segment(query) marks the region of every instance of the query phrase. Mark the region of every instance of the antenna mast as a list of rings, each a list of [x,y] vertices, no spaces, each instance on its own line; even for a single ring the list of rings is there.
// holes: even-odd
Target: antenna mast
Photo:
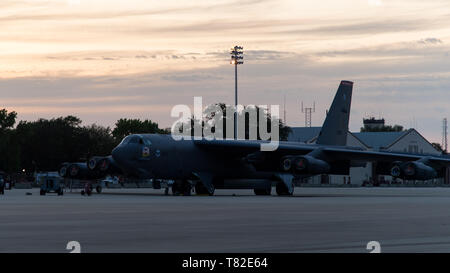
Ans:
[[[448,123],[447,118],[444,118],[443,121],[443,126],[442,143],[442,148],[445,153],[447,153],[448,145]]]
[[[305,127],[312,127],[312,113],[315,113],[315,103],[314,101],[313,107],[304,107],[303,104],[303,100],[301,104],[302,113],[306,114],[305,115]]]

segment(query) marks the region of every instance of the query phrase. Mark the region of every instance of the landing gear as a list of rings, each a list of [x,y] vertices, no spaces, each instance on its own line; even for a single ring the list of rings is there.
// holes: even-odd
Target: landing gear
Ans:
[[[81,192],[81,195],[84,195],[82,196],[86,195],[90,196],[92,193],[92,187],[90,183],[87,183],[84,188]]]
[[[269,187],[265,189],[254,189],[255,196],[256,195],[268,196],[271,195],[271,191],[272,189],[273,188]]]
[[[154,179],[152,183],[153,190],[154,189],[161,189],[161,181],[159,180]]]
[[[214,194],[214,187],[213,187],[211,192],[209,191],[208,190],[201,181],[197,181],[196,185],[195,186],[195,190],[197,195],[208,195],[213,196]]]
[[[173,183],[172,187],[172,191],[173,195],[178,196],[176,195],[190,196],[192,188],[192,187],[191,183],[187,180],[183,179],[184,180],[177,180]]]
[[[293,182],[290,189],[282,182],[278,182],[276,185],[276,191],[279,196],[292,196],[294,191],[294,187]]]
[[[102,191],[102,187],[101,186],[97,186],[96,189],[96,191],[99,195]]]
[[[82,190],[81,193],[81,195],[85,196],[83,195],[91,196],[92,192],[91,190],[85,191],[86,190]]]

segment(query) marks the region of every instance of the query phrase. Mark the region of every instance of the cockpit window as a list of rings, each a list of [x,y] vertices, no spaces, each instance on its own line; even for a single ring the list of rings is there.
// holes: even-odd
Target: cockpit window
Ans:
[[[133,135],[135,136],[131,136],[129,143],[139,144],[142,140],[143,139],[139,136]]]
[[[146,139],[143,137],[139,135],[131,135],[126,137],[122,140],[121,145],[129,144],[137,144],[149,146],[152,144],[150,140]]]
[[[124,138],[119,145],[123,145],[128,144],[132,136],[128,136]]]

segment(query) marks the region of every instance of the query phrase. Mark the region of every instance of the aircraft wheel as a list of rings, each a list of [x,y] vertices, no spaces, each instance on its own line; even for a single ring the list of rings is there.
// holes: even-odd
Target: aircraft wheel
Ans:
[[[211,192],[208,191],[209,196],[213,196],[215,191],[215,190],[214,186],[211,187],[213,187]]]
[[[206,188],[204,186],[201,181],[198,181],[195,186],[195,191],[197,195],[204,195],[208,194],[208,192]]]
[[[153,189],[161,189],[161,184],[160,180],[156,180],[156,178],[153,182]]]
[[[45,190],[40,190],[40,195],[42,196],[46,194]]]
[[[254,189],[255,196],[256,195],[268,196],[272,194],[271,193],[272,188],[270,187],[271,188],[261,189]]]
[[[171,187],[172,193],[174,196],[178,195],[178,192],[179,194],[176,184],[175,186],[175,182]]]
[[[184,180],[183,183],[183,193],[185,196],[189,196],[191,195],[192,187],[191,183],[187,180]]]
[[[172,185],[172,194],[175,196],[181,195],[182,191],[182,184],[181,180],[175,180],[173,184]]]
[[[212,192],[209,192],[207,188],[205,187],[201,181],[198,181],[195,186],[195,191],[197,195],[208,195],[213,196],[214,194],[214,189],[212,189]]]
[[[0,195],[4,195],[4,190],[2,188],[0,191]]]
[[[191,183],[187,180],[177,180],[173,183],[172,187],[172,191],[173,195],[177,195],[190,196],[191,194],[192,187]]]
[[[63,189],[59,189],[58,193],[56,193],[60,196],[62,196],[64,193]]]
[[[101,186],[97,186],[96,189],[96,191],[99,195],[102,191],[102,187]]]
[[[81,195],[85,196],[83,195],[85,195],[85,191],[83,189],[81,192]]]
[[[277,195],[282,196],[289,196],[293,195],[293,191],[294,187],[292,184],[292,189],[290,192],[289,190],[283,182],[278,182],[276,185],[276,189]]]

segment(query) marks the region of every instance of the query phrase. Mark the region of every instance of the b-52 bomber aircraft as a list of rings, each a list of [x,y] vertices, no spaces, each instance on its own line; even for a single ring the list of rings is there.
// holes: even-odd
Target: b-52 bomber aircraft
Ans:
[[[103,158],[93,158],[88,163],[88,168],[93,171],[101,169],[107,174],[110,169],[130,177],[168,179],[177,181],[171,186],[174,194],[189,195],[193,186],[197,194],[214,194],[215,189],[234,189],[241,188],[254,189],[255,195],[271,195],[272,183],[275,183],[277,195],[292,195],[294,191],[293,179],[297,176],[309,176],[325,174],[349,175],[350,166],[359,166],[363,163],[377,161],[377,174],[390,175],[404,179],[425,180],[436,178],[444,175],[445,169],[450,163],[450,159],[444,157],[376,151],[369,151],[346,146],[353,85],[351,81],[342,81],[336,94],[315,144],[307,144],[280,141],[276,151],[261,151],[261,145],[265,141],[237,140],[197,140],[192,138],[176,140],[170,135],[146,134],[136,134],[127,136],[112,152],[112,156]]]

